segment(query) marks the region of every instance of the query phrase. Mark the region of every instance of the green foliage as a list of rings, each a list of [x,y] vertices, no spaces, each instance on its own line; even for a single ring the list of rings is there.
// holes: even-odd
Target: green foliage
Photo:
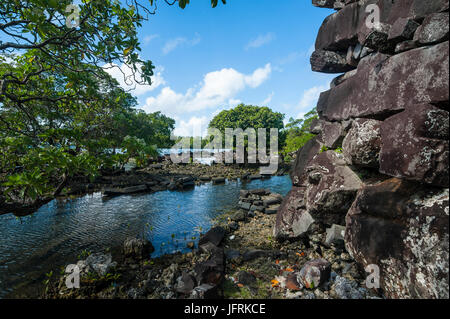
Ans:
[[[319,153],[322,153],[328,151],[328,149],[324,144],[321,148]]]
[[[267,128],[267,142],[269,142],[270,130],[272,128],[277,128],[280,134],[284,126],[283,120],[284,118],[284,114],[272,111],[270,108],[241,104],[230,110],[224,110],[214,117],[209,124],[209,128],[214,128],[219,130],[224,136],[226,128],[235,129],[239,128],[244,131],[248,128],[252,128],[256,129],[263,128]],[[284,137],[281,133],[279,139],[279,144],[284,144]]]
[[[66,25],[66,7],[73,1],[65,0],[48,2],[40,0],[19,1],[15,0],[0,1],[0,32],[1,36],[0,51],[0,201],[4,201],[2,192],[9,201],[31,204],[42,198],[56,195],[63,189],[66,182],[77,177],[94,179],[102,169],[121,168],[131,157],[140,165],[144,165],[151,156],[155,156],[155,147],[171,147],[170,135],[174,128],[175,121],[159,113],[147,114],[136,110],[137,100],[120,87],[115,79],[105,72],[104,67],[125,64],[131,67],[135,79],[142,79],[137,83],[150,85],[154,67],[150,61],[144,61],[139,58],[140,45],[137,36],[137,29],[145,18],[141,13],[146,7],[130,6],[119,1],[107,0],[82,0],[80,4],[80,25],[73,29]]]
[[[285,144],[282,153],[285,157],[285,161],[290,161],[290,157],[288,154],[296,151],[305,145],[309,140],[315,136],[315,134],[311,133],[311,124],[313,120],[318,118],[318,116],[315,108],[309,112],[305,115],[303,119],[296,119],[290,118],[285,130]]]

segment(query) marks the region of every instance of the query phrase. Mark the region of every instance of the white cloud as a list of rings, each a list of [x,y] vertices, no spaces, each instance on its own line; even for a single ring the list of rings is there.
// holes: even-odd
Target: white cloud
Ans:
[[[259,86],[268,79],[271,73],[271,65],[267,63],[264,67],[256,69],[252,74],[248,75],[239,72],[232,68],[226,68],[206,74],[202,82],[196,87],[188,89],[185,93],[178,93],[169,87],[164,87],[156,97],[151,97],[147,99],[143,109],[148,112],[162,111],[163,113],[173,117],[192,112],[201,111],[207,109],[220,107],[229,104],[239,104],[240,101],[235,98],[237,94],[247,88],[255,88]]]
[[[201,42],[201,38],[197,33],[196,36],[192,39],[188,39],[184,37],[178,37],[167,41],[164,46],[162,50],[164,55],[166,55],[174,50],[178,47],[182,45],[194,46]]]
[[[317,105],[317,102],[321,93],[329,89],[329,82],[328,84],[319,86],[316,86],[306,90],[303,93],[303,95],[298,104],[297,109],[299,109],[300,113],[298,114],[297,118],[299,118],[303,117],[306,113],[305,111],[309,111]]]
[[[178,125],[174,131],[175,136],[207,136],[207,128],[210,120],[207,116],[199,117],[193,116],[187,121],[182,120],[178,122]]]
[[[238,105],[242,103],[242,101],[238,99],[230,99],[228,102],[229,105],[233,107]]]
[[[257,38],[253,39],[246,45],[245,49],[248,50],[252,48],[258,48],[271,42],[276,38],[276,36],[273,32],[269,32],[269,33],[263,35],[259,35]]]
[[[265,106],[266,106],[271,102],[274,95],[274,94],[273,90],[267,97],[265,100],[260,103],[260,105]]]
[[[152,41],[153,40],[159,37],[159,35],[157,34],[151,34],[153,35],[148,35],[144,37],[144,44],[146,45]]]
[[[312,108],[316,106],[317,101],[321,93],[329,88],[329,85],[324,85],[320,86],[316,86],[306,90],[303,93],[303,95],[298,105],[300,109],[309,108],[307,107]]]
[[[124,90],[128,91],[132,91],[135,95],[139,96],[152,91],[162,85],[166,84],[166,83],[162,75],[164,69],[161,67],[157,68],[155,74],[152,78],[152,84],[150,85],[144,84],[146,85],[138,84],[144,82],[140,74],[133,75],[132,69],[126,64],[122,64],[120,67],[116,64],[108,64],[103,66],[104,70],[119,82],[119,84]]]

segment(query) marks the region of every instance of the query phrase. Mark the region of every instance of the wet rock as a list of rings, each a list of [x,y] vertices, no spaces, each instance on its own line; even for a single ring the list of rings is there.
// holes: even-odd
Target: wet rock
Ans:
[[[226,232],[224,228],[220,226],[215,226],[217,227],[214,227],[201,237],[199,241],[199,246],[203,245],[209,242],[215,245],[215,246],[219,246],[225,236]]]
[[[367,290],[358,286],[356,282],[340,276],[336,276],[333,286],[334,291],[339,299],[364,299],[367,293]]]
[[[394,178],[378,184],[364,187],[359,193],[346,218],[346,226],[345,241],[347,250],[355,260],[363,266],[376,265],[380,268],[380,285],[387,297],[392,298],[448,298],[448,252],[449,196],[448,189],[433,189],[416,183]]]
[[[311,215],[307,212],[304,199],[305,188],[293,187],[283,201],[278,211],[275,226],[273,231],[274,237],[280,240],[287,238],[296,238],[307,233],[310,227],[315,222]]]
[[[343,153],[346,160],[350,165],[365,167],[379,167],[379,154],[381,147],[381,140],[380,129],[382,122],[368,119],[358,119],[353,122],[352,127],[346,136],[343,142]]]
[[[421,26],[417,30],[414,36],[414,40],[422,45],[426,45],[439,42],[448,41],[449,37],[449,12],[443,12],[441,13],[434,13],[426,17]]]
[[[362,183],[358,176],[347,166],[342,156],[333,151],[328,151],[320,154],[314,159],[305,170],[310,173],[320,173],[322,177],[318,183],[306,182],[305,199],[306,207],[309,214],[316,220],[330,225],[335,224],[344,224],[345,215]]]
[[[316,288],[322,285],[329,280],[331,271],[331,264],[327,260],[323,259],[316,259],[307,262],[299,272],[298,277],[301,281],[304,286],[311,289]]]
[[[132,238],[128,238],[124,241],[123,248],[123,253],[126,258],[131,258],[137,260],[148,259],[151,253],[155,250],[152,244],[148,241],[143,239]]]
[[[449,129],[449,113],[430,105],[422,104],[391,117],[382,123],[381,128],[381,132],[382,144],[380,156],[380,172],[392,176],[415,180],[439,186],[449,187],[449,172],[448,168],[449,156],[448,127]]]

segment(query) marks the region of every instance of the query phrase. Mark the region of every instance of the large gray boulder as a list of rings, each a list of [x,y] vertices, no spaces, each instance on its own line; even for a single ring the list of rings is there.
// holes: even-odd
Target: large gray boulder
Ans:
[[[297,238],[308,233],[310,226],[315,222],[311,215],[307,212],[304,200],[304,195],[305,189],[301,187],[295,187],[295,185],[284,199],[277,213],[276,222],[274,228],[274,237],[279,240],[289,238]]]
[[[317,109],[320,116],[324,119],[330,121],[340,121],[352,118],[376,118],[383,119],[404,109],[412,107],[416,104],[427,103],[438,104],[449,101],[449,46],[448,41],[437,45],[407,51],[391,57],[384,54],[371,55],[361,60],[356,74],[339,85],[321,95],[318,102]]]
[[[303,185],[306,177],[305,174],[305,170],[306,166],[310,163],[313,158],[318,155],[322,147],[322,144],[319,137],[315,137],[307,142],[303,147],[298,150],[297,155],[291,170],[290,175],[292,182],[294,186],[299,186],[299,187]]]
[[[353,258],[363,266],[374,265],[378,266],[380,270],[380,283],[381,287],[388,298],[449,298],[449,236],[448,232],[449,222],[449,189],[431,189],[416,183],[394,178],[376,185],[366,186],[361,190],[346,217],[346,231],[345,238],[346,248]]]
[[[382,122],[370,119],[358,119],[352,122],[352,127],[344,139],[343,144],[343,153],[346,160],[350,165],[365,167],[379,167],[379,155],[381,147],[381,140],[380,129]]]
[[[380,155],[380,172],[391,176],[409,179],[427,183],[438,186],[449,187],[449,143],[448,139],[449,123],[449,112],[443,110],[427,104],[423,104],[412,107],[406,111],[391,117],[382,123],[381,128],[381,133],[382,145]]]
[[[308,175],[305,192],[305,204],[310,215],[316,220],[329,225],[336,224],[343,224],[345,219],[345,215],[362,183],[358,176],[348,167],[342,155],[332,151],[326,151],[314,158],[305,170]]]
[[[348,64],[345,53],[331,51],[321,50],[317,50],[312,53],[310,60],[312,71],[326,73],[342,73],[347,72],[355,68],[354,66]]]
[[[441,42],[449,40],[449,12],[444,12],[442,13],[435,13],[427,16],[421,26],[417,30],[414,36],[415,41],[422,45],[427,45]]]
[[[431,1],[417,0],[391,1],[392,0],[365,0],[349,4],[326,18],[319,30],[315,46],[315,50],[335,50],[346,51],[350,45],[356,45],[358,41],[363,44],[369,33],[373,31],[373,27],[366,24],[368,18],[367,7],[374,4],[380,8],[380,23],[391,26],[400,18],[408,18],[418,20],[425,18],[427,15],[448,10],[449,4],[448,0],[435,0]]]

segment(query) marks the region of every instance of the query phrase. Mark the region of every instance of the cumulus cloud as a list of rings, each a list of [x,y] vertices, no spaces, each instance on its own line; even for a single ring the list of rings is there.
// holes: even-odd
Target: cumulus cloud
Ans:
[[[269,33],[262,35],[260,35],[254,39],[253,39],[246,45],[245,49],[248,50],[254,48],[258,48],[263,46],[273,41],[276,37],[274,33],[273,32],[269,32]]]
[[[166,83],[162,75],[164,69],[161,67],[157,68],[155,74],[152,78],[152,85],[143,85],[138,83],[143,83],[142,77],[138,74],[133,75],[133,72],[130,66],[123,64],[120,67],[116,64],[107,64],[103,66],[104,70],[119,82],[119,84],[124,90],[129,91],[138,96],[143,95],[154,90],[162,85],[165,85]]]
[[[187,121],[182,120],[178,121],[178,125],[174,131],[174,136],[203,136],[203,137],[207,135],[207,128],[210,120],[211,119],[205,116],[199,117],[193,116]]]
[[[206,74],[203,80],[199,85],[189,89],[184,93],[175,92],[171,87],[164,87],[158,95],[147,99],[143,109],[148,112],[160,111],[170,116],[177,116],[191,112],[195,112],[226,105],[227,104],[239,104],[235,97],[240,92],[247,88],[256,88],[269,78],[272,71],[270,63],[262,67],[257,69],[252,73],[247,75],[239,72],[232,68],[226,68]]]
[[[184,45],[191,46],[191,47],[196,45],[201,42],[201,38],[197,33],[193,39],[189,39],[184,37],[179,37],[172,39],[168,40],[165,44],[162,50],[164,55],[168,54],[180,46]]]
[[[266,106],[271,102],[274,95],[274,94],[273,90],[267,97],[265,100],[260,103],[261,105]]]
[[[153,35],[148,35],[144,37],[144,44],[146,45],[148,44],[153,40],[159,37],[159,35],[157,34],[151,34]]]
[[[296,109],[299,111],[297,118],[303,118],[305,114],[317,105],[317,102],[321,93],[329,89],[329,83],[326,83],[328,84],[317,86],[315,86],[304,91],[302,97],[299,102]]]

